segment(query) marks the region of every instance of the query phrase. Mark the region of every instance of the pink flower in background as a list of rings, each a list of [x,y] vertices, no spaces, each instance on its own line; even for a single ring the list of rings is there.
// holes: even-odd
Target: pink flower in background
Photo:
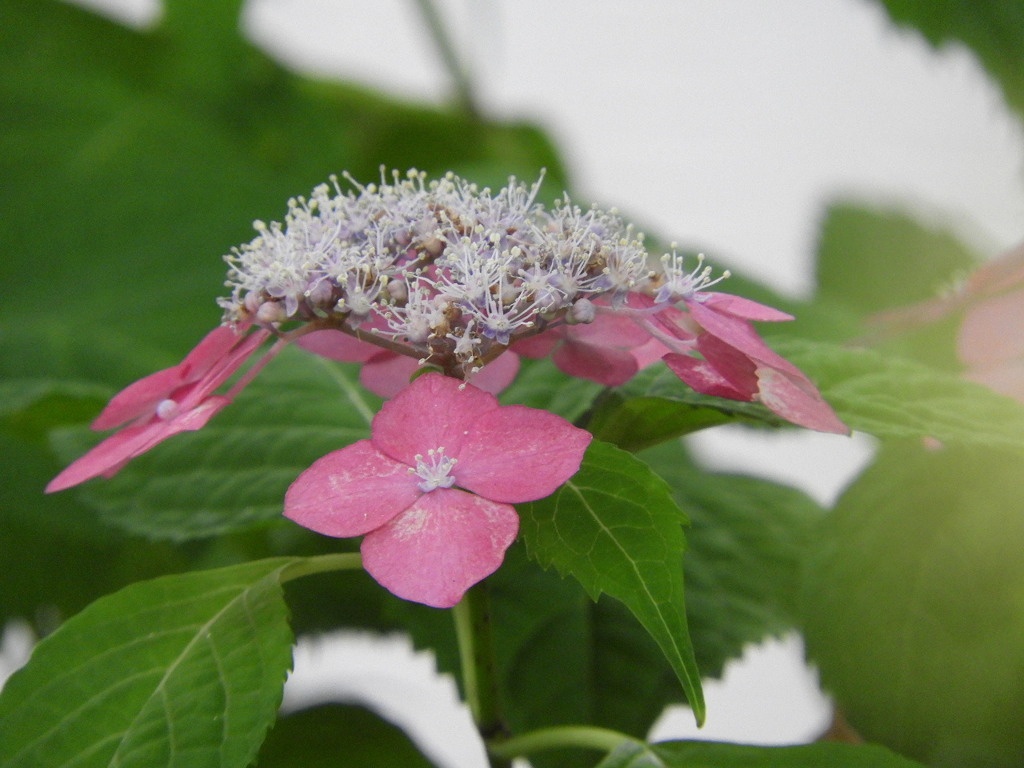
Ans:
[[[214,391],[236,372],[269,335],[268,331],[258,330],[245,337],[229,327],[221,326],[210,333],[176,366],[152,374],[132,384],[113,397],[91,426],[95,429],[108,429],[131,422],[68,466],[47,485],[46,492],[60,491],[98,476],[112,477],[130,460],[177,433],[200,429],[230,401],[230,397],[214,395]]]
[[[1024,245],[1020,245],[978,268],[954,291],[945,296],[876,314],[868,321],[875,327],[877,339],[936,323],[951,315],[963,312],[963,317],[957,340],[957,354],[966,367],[965,377],[1024,403]]]
[[[592,436],[551,413],[522,406],[500,406],[493,395],[440,374],[428,373],[417,379],[383,407],[373,420],[372,436],[320,458],[293,483],[285,496],[285,515],[302,526],[335,537],[364,536],[361,548],[365,568],[377,581],[399,597],[435,607],[452,607],[468,588],[496,570],[518,532],[518,516],[511,505],[547,497],[577,472]]]
[[[415,358],[397,353],[358,339],[341,331],[328,329],[313,332],[303,336],[296,342],[298,346],[323,357],[344,362],[361,362],[360,382],[368,390],[381,397],[388,398],[393,397],[409,384],[411,378],[422,367]],[[518,355],[506,351],[472,376],[471,381],[478,388],[493,394],[501,393],[515,378],[520,366]]]

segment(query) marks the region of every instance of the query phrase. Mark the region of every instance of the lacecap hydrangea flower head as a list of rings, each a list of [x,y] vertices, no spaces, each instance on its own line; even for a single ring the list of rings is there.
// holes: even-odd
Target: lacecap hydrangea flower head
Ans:
[[[701,259],[692,267],[674,252],[655,258],[646,250],[643,238],[614,211],[581,208],[565,198],[548,209],[536,201],[540,182],[528,186],[513,179],[497,193],[450,175],[431,181],[417,171],[364,186],[347,177],[347,189],[336,179],[313,190],[311,197],[290,200],[284,223],[255,222],[256,238],[227,255],[229,296],[221,300],[225,324],[211,333],[178,365],[145,378],[118,393],[93,425],[97,430],[127,424],[59,474],[46,489],[51,492],[118,471],[131,459],[180,431],[199,429],[224,407],[284,345],[294,342],[312,353],[362,364],[361,382],[390,400],[374,420],[372,437],[327,455],[302,474],[285,496],[285,515],[307,527],[334,536],[362,536],[366,568],[400,597],[440,606],[455,604],[465,589],[497,568],[519,525],[512,504],[548,496],[578,470],[590,435],[551,414],[521,406],[499,407],[493,396],[516,378],[520,356],[547,356],[566,374],[616,387],[661,358],[683,381],[700,393],[758,402],[795,424],[826,432],[848,432],[806,376],[762,342],[751,322],[789,320],[788,314],[740,297],[711,291],[728,273],[715,277]],[[421,367],[433,371],[408,383]]]

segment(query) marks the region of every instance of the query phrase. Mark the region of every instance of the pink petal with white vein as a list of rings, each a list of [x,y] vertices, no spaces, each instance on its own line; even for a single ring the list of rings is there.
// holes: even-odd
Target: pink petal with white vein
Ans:
[[[408,466],[395,461],[375,450],[369,440],[362,440],[326,455],[315,462],[292,483],[285,495],[284,515],[300,525],[328,536],[343,537],[361,535],[381,526],[409,507],[421,493],[417,486],[418,480]]]
[[[536,500],[548,496],[578,471],[584,453],[592,438],[589,433],[546,411],[515,405],[500,408],[477,418],[460,451],[454,455],[458,461],[452,472],[457,485],[494,501],[516,503]]]
[[[512,506],[496,503],[455,489],[438,489],[422,496],[410,507],[385,525],[366,535],[361,546],[364,568],[384,587],[401,598],[440,608],[448,608],[458,603],[467,589],[495,571],[502,563],[505,552],[514,540],[518,531],[518,516]]]
[[[850,430],[837,416],[811,383],[801,373],[798,378],[768,367],[760,367],[756,370],[759,381],[759,400],[771,410],[794,424],[822,432],[841,434],[849,434]]]
[[[471,385],[466,385],[458,380],[435,373],[428,373],[419,377],[391,400],[385,403],[373,420],[372,429],[372,440],[375,447],[392,458],[414,467],[417,455],[426,455],[428,451],[443,448],[448,456],[456,456],[477,418],[499,407],[496,397]]]

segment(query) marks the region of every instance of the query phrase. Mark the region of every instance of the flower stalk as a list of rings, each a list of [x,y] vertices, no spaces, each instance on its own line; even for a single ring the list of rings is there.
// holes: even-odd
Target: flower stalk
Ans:
[[[485,580],[470,588],[462,599],[452,610],[460,656],[464,696],[478,730],[488,749],[488,757],[492,768],[510,768],[512,758],[492,749],[492,745],[502,743],[508,736],[508,730],[504,720],[500,700],[498,672],[494,651],[488,585]]]

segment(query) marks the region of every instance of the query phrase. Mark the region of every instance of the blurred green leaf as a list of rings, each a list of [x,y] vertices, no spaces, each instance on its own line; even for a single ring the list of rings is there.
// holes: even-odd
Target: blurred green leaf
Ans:
[[[982,260],[951,231],[929,228],[907,214],[895,211],[875,209],[847,201],[835,201],[826,209],[819,236],[816,271],[818,298],[825,302],[842,305],[860,314],[865,315],[935,297],[978,266]]]
[[[917,29],[935,48],[959,41],[972,49],[988,72],[999,84],[1009,105],[1024,116],[1024,22],[1024,5],[1013,0],[879,0],[895,22]]]
[[[293,713],[279,719],[262,747],[257,764],[260,768],[367,768],[373,766],[392,766],[404,768],[428,768],[435,764],[426,758],[402,730],[366,708],[349,704],[327,704]]]
[[[920,764],[894,754],[878,746],[832,743],[779,747],[763,747],[723,743],[690,741],[673,741],[649,745],[634,743],[624,744],[599,764],[598,768],[847,768],[922,768]]]
[[[806,372],[842,420],[852,428],[884,438],[931,437],[943,442],[967,445],[997,447],[1020,452],[1024,447],[1024,406],[981,385],[912,361],[870,350],[792,339],[773,341],[774,349]]]
[[[0,696],[0,763],[7,768],[52,768],[56,766],[179,766],[183,768],[244,768],[251,762],[276,713],[286,673],[290,667],[292,638],[279,581],[281,573],[294,559],[279,559],[137,583],[91,605],[38,645],[27,665],[9,679]]]
[[[886,446],[875,462],[844,494],[832,515],[824,519],[807,571],[804,628],[810,656],[819,667],[823,684],[834,694],[848,720],[862,735],[931,765],[996,768],[1019,766],[1024,749],[1024,698],[1020,670],[1024,668],[1024,562],[1020,556],[1024,543],[1024,477],[1021,454],[952,446],[930,451],[914,441]]]
[[[94,481],[78,492],[112,526],[151,538],[178,541],[207,537],[281,519],[285,489],[301,472],[320,456],[369,436],[369,423],[381,400],[360,387],[357,366],[332,362],[294,347],[285,349],[224,412],[199,432],[179,434],[133,461],[114,478]],[[83,432],[57,434],[57,440],[66,444],[65,456],[77,455]]]
[[[557,492],[546,499],[518,506],[522,520],[521,532],[531,557],[546,568],[554,565],[559,572],[575,577],[593,599],[603,592],[624,603],[658,643],[676,673],[699,722],[703,721],[704,709],[700,681],[687,628],[683,594],[683,574],[674,566],[686,545],[682,529],[685,518],[671,498],[667,485],[639,460],[609,444],[594,441],[586,453],[581,470]]]

